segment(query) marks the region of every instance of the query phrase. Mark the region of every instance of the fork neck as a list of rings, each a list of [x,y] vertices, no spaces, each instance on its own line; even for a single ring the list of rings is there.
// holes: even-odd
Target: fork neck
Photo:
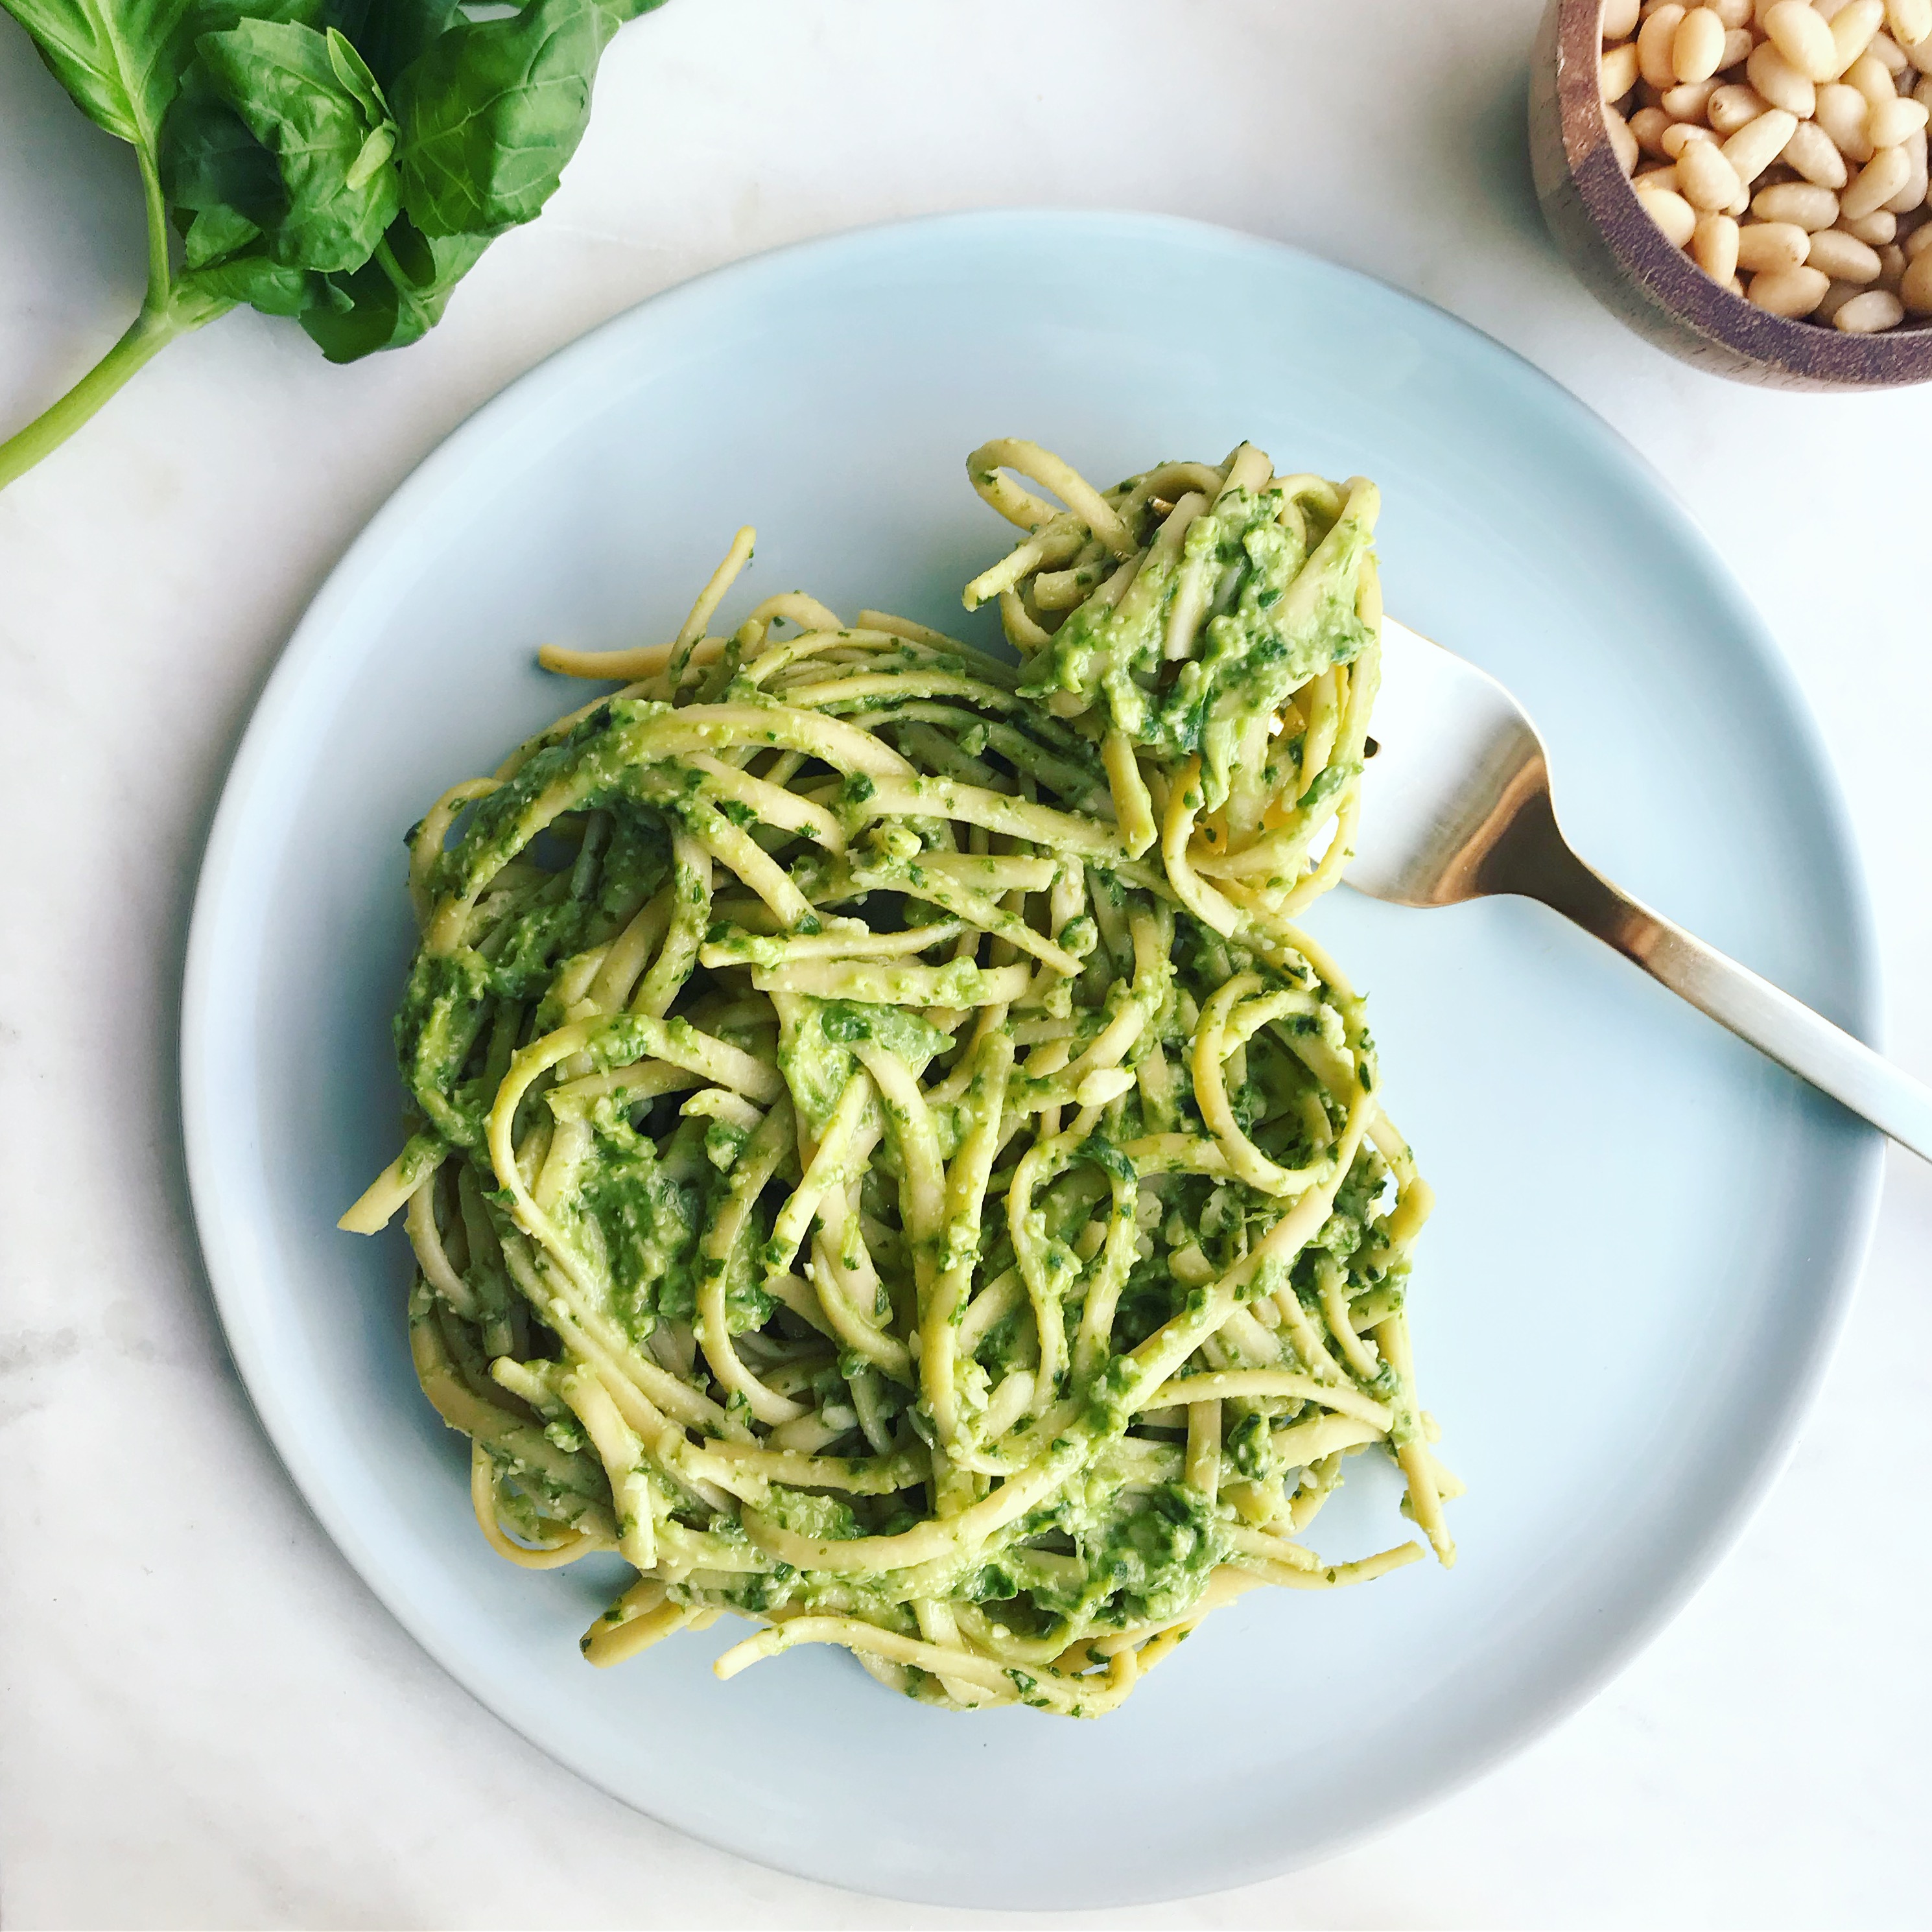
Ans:
[[[1648,970],[1654,970],[1654,957],[1667,930],[1666,923],[1633,901],[1580,859],[1568,844],[1556,819],[1546,784],[1526,795],[1484,855],[1477,869],[1476,882],[1481,893],[1527,896],[1544,903]]]

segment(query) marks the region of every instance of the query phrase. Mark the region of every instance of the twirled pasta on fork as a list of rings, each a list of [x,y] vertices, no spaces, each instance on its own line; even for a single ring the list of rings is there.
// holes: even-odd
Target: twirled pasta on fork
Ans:
[[[1166,464],[1104,492],[1031,443],[998,442],[969,459],[974,488],[1025,535],[965,592],[968,608],[997,600],[1017,666],[905,619],[863,610],[850,623],[802,593],[767,598],[728,632],[715,620],[752,546],[740,534],[672,644],[625,652],[543,652],[550,669],[620,685],[441,796],[410,837],[410,886],[423,935],[394,1029],[415,1131],[343,1224],[371,1232],[403,1210],[418,1263],[410,1334],[425,1393],[472,1444],[472,1498],[484,1535],[512,1561],[544,1568],[614,1547],[638,1574],[583,1642],[605,1664],[728,1610],[765,1624],[718,1660],[720,1676],[804,1642],[845,1646],[881,1681],[931,1703],[1103,1714],[1213,1609],[1258,1583],[1321,1589],[1375,1577],[1420,1555],[1414,1541],[1330,1564],[1300,1540],[1354,1452],[1379,1444],[1400,1465],[1407,1511],[1446,1564],[1443,1500],[1456,1492],[1417,1399],[1403,1300],[1429,1192],[1386,1114],[1360,999],[1294,918],[1345,865],[1376,682],[1378,622],[1372,485],[1286,476],[1245,444],[1223,464]]]

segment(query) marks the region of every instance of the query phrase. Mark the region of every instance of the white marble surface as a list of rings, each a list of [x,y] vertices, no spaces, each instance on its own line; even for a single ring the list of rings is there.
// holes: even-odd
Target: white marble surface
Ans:
[[[1932,874],[1922,719],[1931,708],[1932,392],[1854,399],[1775,396],[1694,374],[1628,337],[1572,284],[1541,230],[1526,178],[1521,108],[1535,0],[676,0],[613,47],[591,136],[542,222],[496,246],[427,344],[346,371],[329,368],[292,326],[243,314],[171,350],[68,449],[0,500],[0,801],[14,849],[0,948],[0,1915],[8,1925],[945,1924],[968,1921],[807,1886],[690,1843],[579,1784],[470,1701],[390,1622],[310,1521],[254,1422],[215,1327],[186,1208],[175,1100],[174,1025],[188,897],[208,820],[238,730],[296,614],[350,537],[415,461],[504,381],[594,322],[699,270],[776,243],[916,212],[1040,202],[1172,210],[1294,242],[1418,292],[1510,343],[1598,409],[1664,471],[1759,598],[1826,727],[1876,884],[1897,1057],[1932,1078]],[[1435,1808],[1318,1869],[1244,1892],[1114,1917],[1152,1925],[1869,1925],[1923,1923],[1932,1904],[1925,1738],[1932,1731],[1922,1472],[1932,1453],[1932,1174],[1896,1154],[1858,1309],[1794,1458],[1747,1534],[1684,1614],[1611,1688],[1538,1746]],[[140,209],[126,154],[80,123],[10,26],[0,21],[0,420],[22,418],[108,344],[139,299]]]

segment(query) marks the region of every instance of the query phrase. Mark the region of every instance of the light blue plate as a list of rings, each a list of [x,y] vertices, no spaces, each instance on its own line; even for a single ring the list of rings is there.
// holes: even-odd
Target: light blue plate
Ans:
[[[1261,1592],[1216,1616],[1114,1717],[1094,1726],[1018,1712],[948,1717],[891,1698],[836,1652],[800,1652],[720,1686],[707,1666],[734,1632],[682,1639],[610,1673],[584,1664],[576,1642],[614,1580],[606,1563],[532,1576],[490,1555],[470,1515],[464,1451],[416,1391],[404,1346],[405,1244],[338,1234],[334,1217],[394,1151],[399,1121],[387,1021],[411,949],[400,838],[434,796],[584,694],[533,667],[542,639],[602,648],[668,636],[740,523],[759,526],[753,594],[803,586],[844,612],[879,605],[986,638],[957,594],[1010,534],[970,494],[962,460],[990,435],[1035,437],[1102,481],[1252,438],[1286,467],[1377,478],[1389,608],[1496,674],[1525,700],[1553,748],[1559,800],[1580,848],[1628,887],[1868,1038],[1875,1021],[1874,946],[1852,842],[1812,725],[1758,619],[1658,479],[1597,419],[1523,362],[1418,301],[1278,246],[1177,220],[1024,213],[930,220],[799,247],[724,270],[609,323],[511,387],[422,465],[357,542],[305,617],[267,688],[229,781],[205,864],[190,945],[184,1026],[184,1117],[196,1216],[226,1333],[263,1421],[316,1513],[371,1587],[457,1678],[526,1736],[607,1790],[709,1841],[812,1877],[910,1899],[1032,1909],[1117,1904],[1231,1887],[1310,1860],[1445,1791],[1573,1708],[1655,1630],[1723,1546],[1778,1463],[1854,1281],[1876,1200],[1877,1138],[1540,908],[1506,902],[1421,914],[1334,895],[1313,922],[1370,993],[1393,1109],[1440,1195],[1412,1295],[1423,1390],[1470,1492],[1451,1512],[1462,1559],[1326,1596]],[[1364,1457],[1316,1541],[1339,1556],[1392,1541],[1394,1485]]]

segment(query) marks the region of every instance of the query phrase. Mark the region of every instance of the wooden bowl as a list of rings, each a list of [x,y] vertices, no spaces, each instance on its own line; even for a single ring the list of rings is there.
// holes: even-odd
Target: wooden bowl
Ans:
[[[1659,347],[1711,372],[1755,383],[1798,389],[1840,390],[1895,387],[1932,380],[1932,323],[1863,336],[1767,313],[1713,280],[1664,235],[1641,206],[1610,146],[1598,89],[1601,0],[1548,0],[1532,62],[1529,142],[1538,196],[1556,241],[1586,286],[1612,312]]]

